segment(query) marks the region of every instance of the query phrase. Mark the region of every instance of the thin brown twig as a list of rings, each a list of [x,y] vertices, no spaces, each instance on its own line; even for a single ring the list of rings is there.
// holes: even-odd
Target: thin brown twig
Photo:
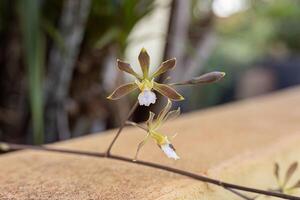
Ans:
[[[248,200],[255,200],[237,191],[230,188],[225,188],[225,187],[223,188],[234,194],[238,196],[243,199]],[[148,131],[148,129],[140,124],[137,123],[132,121],[127,120],[125,123],[127,125],[131,125],[139,128],[145,131]],[[134,161],[136,161],[135,158]]]
[[[144,161],[134,161],[130,158],[125,157],[111,154],[102,153],[90,152],[75,150],[71,150],[52,148],[43,146],[21,145],[16,144],[0,143],[0,150],[5,149],[6,151],[15,150],[21,150],[25,149],[40,150],[53,152],[66,153],[80,155],[90,156],[95,157],[99,157],[117,160],[140,165],[146,166],[162,170],[185,176],[193,179],[212,184],[222,187],[227,190],[231,189],[230,191],[238,190],[242,191],[276,197],[284,199],[295,200],[300,200],[300,197],[285,194],[281,193],[264,190],[243,186],[225,182],[215,179],[183,170],[150,162]]]
[[[227,188],[225,187],[223,188],[238,196],[242,198],[242,199],[249,200],[254,200],[254,198],[251,198],[237,191],[230,188]]]
[[[108,157],[110,154],[112,148],[114,144],[118,138],[123,129],[126,124],[126,122],[132,115],[138,106],[138,101],[136,101],[136,102],[130,110],[126,118],[127,119],[125,119],[122,121],[117,133],[110,144],[105,154]]]

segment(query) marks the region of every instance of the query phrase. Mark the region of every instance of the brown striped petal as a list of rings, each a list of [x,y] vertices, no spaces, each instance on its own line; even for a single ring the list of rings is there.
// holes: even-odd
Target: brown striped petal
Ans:
[[[149,68],[150,62],[150,58],[145,48],[141,48],[143,49],[141,50],[139,55],[138,58],[143,74],[144,79],[145,78],[148,78]]]
[[[160,66],[153,74],[151,77],[152,78],[156,77],[164,73],[169,70],[170,70],[174,68],[176,63],[176,58],[171,58],[173,59],[170,59],[166,61],[163,62]]]
[[[279,172],[280,168],[278,163],[276,162],[274,166],[274,171],[273,171],[275,178],[276,176],[277,181],[279,181]]]
[[[299,180],[290,188],[300,188],[300,180]]]
[[[107,99],[114,100],[118,99],[131,92],[138,88],[138,86],[134,83],[130,83],[122,85],[115,90],[112,94],[107,97]]]
[[[154,90],[155,90],[164,96],[168,97],[170,99],[175,101],[179,101],[184,100],[184,97],[179,94],[178,92],[169,86],[165,84],[161,84],[154,82]]]
[[[130,64],[118,59],[117,60],[117,65],[120,70],[128,73],[134,76],[139,79],[140,77],[132,68]]]
[[[297,169],[298,168],[298,164],[299,163],[295,162],[291,164],[288,169],[285,175],[285,177],[283,185],[284,187],[288,182]]]

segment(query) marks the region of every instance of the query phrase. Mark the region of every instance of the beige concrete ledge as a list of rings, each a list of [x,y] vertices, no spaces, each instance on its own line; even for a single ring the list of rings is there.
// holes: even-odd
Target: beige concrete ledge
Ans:
[[[143,148],[140,154],[140,159],[155,162],[207,175],[234,183],[265,189],[277,187],[273,172],[273,165],[276,160],[285,170],[292,161],[300,161],[300,88],[294,88],[266,96],[248,100],[185,115],[165,125],[163,132],[172,135],[177,131],[178,135],[173,142],[181,159],[174,162],[166,158],[155,144],[150,142]],[[20,151],[0,156],[0,199],[101,199],[106,200],[157,199],[161,200],[182,199],[239,199],[239,198],[222,189],[164,171],[108,159],[45,152],[29,151]],[[115,130],[111,130],[103,134],[97,134],[54,144],[56,147],[100,152],[106,150]],[[145,136],[143,131],[127,127],[113,149],[114,153],[132,157],[140,140]],[[300,178],[300,172],[295,176]]]

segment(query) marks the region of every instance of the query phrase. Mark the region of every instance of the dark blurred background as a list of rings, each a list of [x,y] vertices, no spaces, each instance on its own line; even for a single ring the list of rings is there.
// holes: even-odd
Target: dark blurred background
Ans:
[[[179,88],[187,100],[181,104],[184,112],[190,111],[263,94],[300,83],[300,1],[296,0],[169,0],[162,1],[135,0],[0,0],[0,140],[19,143],[41,144],[67,139],[97,132],[117,126],[120,118],[126,114],[137,96],[133,95],[116,102],[110,102],[105,98],[114,88],[131,78],[116,70],[116,57],[128,61],[139,71],[137,56],[142,46],[147,49],[151,57],[151,67],[153,71],[163,60],[174,57],[178,58],[176,69],[169,74],[173,81],[184,80],[214,70],[225,71],[227,75],[223,81],[215,84],[187,89]],[[146,108],[140,108],[135,114],[134,119],[141,122],[145,117]]]

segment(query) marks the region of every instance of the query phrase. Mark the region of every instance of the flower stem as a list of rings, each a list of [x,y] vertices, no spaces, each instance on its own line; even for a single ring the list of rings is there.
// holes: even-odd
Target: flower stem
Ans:
[[[126,124],[126,122],[132,115],[138,106],[138,101],[136,101],[136,102],[130,110],[126,118],[122,120],[122,121],[117,133],[110,144],[105,154],[107,158],[109,156],[112,148],[114,144],[118,138],[123,129]]]
[[[255,198],[251,198],[233,189],[224,187],[224,189],[225,189],[238,196],[243,199],[248,200],[255,200]]]
[[[148,132],[148,129],[145,127],[135,122],[131,121],[126,121],[127,126],[128,125],[131,125],[139,128],[144,130],[144,131]]]
[[[236,190],[253,193],[276,197],[283,199],[294,200],[300,200],[300,197],[285,194],[276,192],[258,189],[230,183],[224,182],[223,181],[211,178],[201,175],[171,167],[162,165],[155,163],[144,161],[133,161],[132,158],[125,157],[111,154],[94,152],[81,151],[77,150],[70,150],[54,148],[42,146],[22,145],[16,144],[0,143],[0,150],[6,151],[17,150],[29,149],[34,150],[38,150],[54,152],[65,153],[95,157],[100,157],[117,160],[134,164],[151,167],[153,168],[162,170],[185,176],[196,180],[208,183],[219,186],[223,188],[232,192],[235,191],[235,194],[237,194]],[[241,193],[240,194],[241,197]]]

